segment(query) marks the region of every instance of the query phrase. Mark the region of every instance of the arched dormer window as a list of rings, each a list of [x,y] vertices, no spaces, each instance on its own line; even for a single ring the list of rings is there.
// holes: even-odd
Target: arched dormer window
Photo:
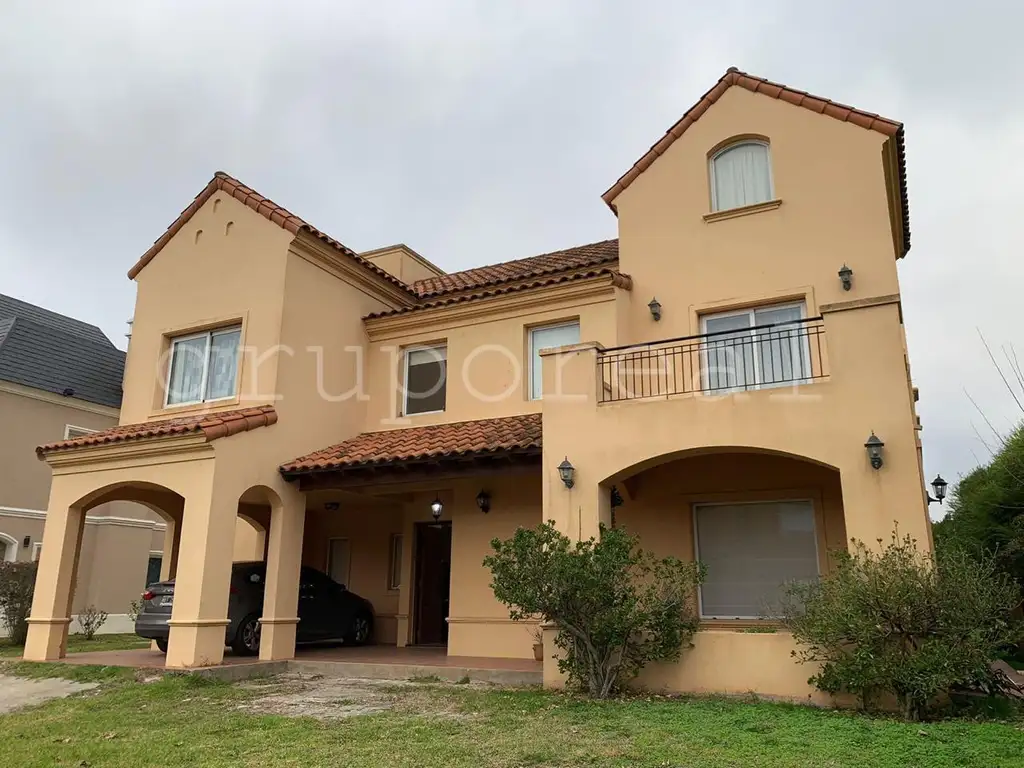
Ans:
[[[712,201],[712,211],[721,211],[758,204],[772,200],[774,195],[768,142],[760,140],[744,140],[729,145],[714,153],[709,160]]]

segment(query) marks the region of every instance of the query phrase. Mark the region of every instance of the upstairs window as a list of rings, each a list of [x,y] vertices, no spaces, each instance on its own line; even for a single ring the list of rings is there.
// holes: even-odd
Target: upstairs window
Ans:
[[[173,338],[171,344],[171,356],[165,405],[170,406],[192,404],[231,398],[236,394],[236,387],[241,327],[236,326]]]
[[[756,204],[773,200],[773,189],[768,144],[760,141],[746,141],[723,148],[710,159],[710,170],[713,211],[722,211]]]
[[[411,349],[405,352],[404,415],[412,415],[441,412],[445,411],[446,401],[447,357],[445,345]]]
[[[542,398],[543,385],[542,374],[542,361],[540,355],[542,349],[576,344],[580,343],[580,330],[579,321],[551,326],[534,328],[530,332],[530,399],[537,400]]]

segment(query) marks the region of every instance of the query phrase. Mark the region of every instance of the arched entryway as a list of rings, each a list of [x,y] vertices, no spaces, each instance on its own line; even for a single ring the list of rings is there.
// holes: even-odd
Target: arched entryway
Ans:
[[[702,620],[737,625],[769,619],[778,614],[779,602],[786,582],[814,580],[830,569],[829,551],[845,547],[846,538],[841,483],[838,470],[803,457],[739,448],[687,452],[653,460],[610,476],[605,483],[613,500],[612,523],[638,535],[642,546],[658,555],[701,561],[708,570],[697,603]]]
[[[18,545],[17,540],[13,537],[0,531],[0,562],[13,562],[17,559]]]

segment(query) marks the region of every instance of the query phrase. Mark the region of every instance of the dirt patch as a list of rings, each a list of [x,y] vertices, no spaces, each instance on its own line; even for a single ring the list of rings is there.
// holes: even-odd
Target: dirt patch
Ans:
[[[394,710],[415,714],[427,711],[428,705],[431,717],[465,719],[475,716],[459,710],[454,696],[445,697],[443,690],[468,687],[490,687],[484,683],[460,684],[351,678],[330,678],[317,675],[304,677],[298,674],[288,674],[273,678],[242,683],[242,687],[255,693],[254,698],[238,707],[251,712],[329,720],[371,715]]]

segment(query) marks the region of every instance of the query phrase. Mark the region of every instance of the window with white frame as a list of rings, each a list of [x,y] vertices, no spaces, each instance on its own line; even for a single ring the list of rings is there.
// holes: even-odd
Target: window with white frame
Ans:
[[[388,586],[388,590],[400,590],[402,578],[401,580],[403,561],[403,546],[404,536],[401,534],[392,534],[390,538],[389,555]]]
[[[701,616],[706,619],[750,619],[776,616],[786,583],[816,581],[819,576],[818,542],[813,502],[801,500],[726,504],[695,504],[694,518],[697,559],[707,567],[707,574],[699,589]]]
[[[165,404],[171,406],[191,404],[231,398],[236,392],[241,326],[234,326],[178,337],[171,340],[171,352]]]
[[[35,542],[33,545],[31,559],[32,562],[36,562],[40,559],[42,547],[42,542]]]
[[[440,412],[444,412],[446,405],[447,356],[446,345],[412,348],[405,350],[404,363],[404,415],[413,415]]]
[[[540,351],[547,348],[576,344],[580,342],[580,326],[578,321],[534,328],[530,330],[530,399],[541,399],[543,390],[542,365]]]
[[[761,141],[743,141],[726,147],[713,155],[709,161],[713,211],[722,211],[769,201],[773,199],[774,194],[768,143]]]
[[[85,436],[97,432],[98,430],[76,426],[68,424],[69,425],[65,425],[64,434],[64,439],[72,439]]]
[[[801,323],[805,313],[804,303],[800,302],[739,310],[702,316],[702,389],[707,392],[730,391],[804,382],[812,376],[811,361],[807,336]]]
[[[327,572],[331,579],[340,585],[347,586],[350,578],[350,543],[348,538],[331,538],[328,543]]]

